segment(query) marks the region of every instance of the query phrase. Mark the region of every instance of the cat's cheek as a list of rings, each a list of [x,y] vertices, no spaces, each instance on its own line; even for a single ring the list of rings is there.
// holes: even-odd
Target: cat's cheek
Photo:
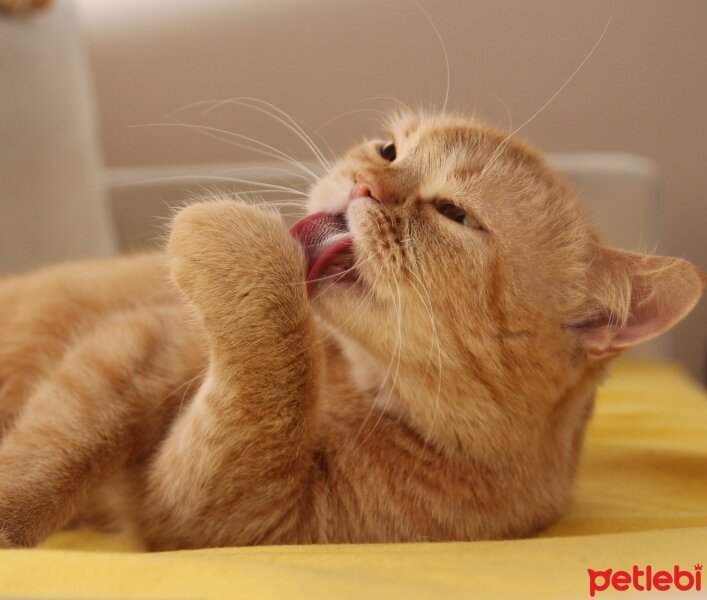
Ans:
[[[328,176],[313,187],[310,193],[308,208],[310,213],[322,212],[337,213],[345,211],[349,198],[351,188],[353,184],[350,178],[342,174],[334,174]]]

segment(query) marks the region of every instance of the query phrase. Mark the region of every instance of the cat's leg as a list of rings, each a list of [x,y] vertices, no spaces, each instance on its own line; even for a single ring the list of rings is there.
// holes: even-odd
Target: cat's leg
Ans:
[[[21,386],[11,386],[11,382],[4,382],[0,380],[0,442],[6,433],[10,430],[21,411],[24,403],[23,390]],[[14,387],[19,389],[11,389]]]
[[[0,546],[31,546],[66,524],[90,492],[136,453],[143,451],[148,443],[153,444],[171,410],[169,404],[179,402],[172,395],[180,380],[192,367],[193,360],[184,349],[190,340],[180,338],[183,322],[172,308],[138,310],[112,317],[69,349],[59,364],[33,391],[16,422],[0,442]]]
[[[314,472],[313,418],[318,386],[319,355],[317,335],[305,290],[303,253],[279,218],[239,203],[226,201],[197,204],[182,211],[175,220],[169,244],[173,278],[202,318],[211,347],[210,372],[192,404],[178,417],[150,472],[146,504],[142,512],[144,533],[151,548],[186,547],[304,541],[311,535],[306,520],[313,511],[307,510]]]

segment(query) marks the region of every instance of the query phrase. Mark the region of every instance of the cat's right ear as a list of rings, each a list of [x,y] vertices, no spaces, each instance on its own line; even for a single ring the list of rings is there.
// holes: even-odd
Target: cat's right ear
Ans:
[[[580,335],[580,342],[589,356],[597,359],[614,355],[626,348],[658,336],[673,327],[691,311],[700,299],[707,282],[705,275],[698,267],[680,258],[655,256],[629,252],[607,247],[598,247],[588,275],[587,290],[590,297],[585,318],[572,326]]]

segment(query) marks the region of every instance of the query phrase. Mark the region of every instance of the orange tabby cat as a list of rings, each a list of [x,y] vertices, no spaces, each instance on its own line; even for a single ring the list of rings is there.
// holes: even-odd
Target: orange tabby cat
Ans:
[[[288,231],[278,216],[228,200],[195,203],[174,219],[167,254],[72,264],[4,280],[0,295],[0,547],[31,546],[61,527],[82,522],[127,527],[151,549],[258,544],[486,539],[527,536],[552,523],[566,508],[594,393],[609,361],[625,348],[662,333],[683,318],[698,301],[706,281],[700,270],[684,260],[635,254],[603,246],[567,184],[528,146],[474,120],[401,114],[389,123],[389,141],[372,140],[355,147],[311,190],[310,215]]]

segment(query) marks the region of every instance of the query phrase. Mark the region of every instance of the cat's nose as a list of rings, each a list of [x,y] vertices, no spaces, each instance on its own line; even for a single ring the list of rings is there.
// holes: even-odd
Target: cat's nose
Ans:
[[[358,198],[363,198],[368,197],[381,202],[380,190],[373,175],[366,171],[359,171],[355,176],[355,184],[351,191],[350,198],[349,200],[352,201]]]
[[[363,198],[368,197],[373,198],[372,191],[368,185],[357,182],[352,189],[350,194],[349,201],[351,202],[359,198]]]

